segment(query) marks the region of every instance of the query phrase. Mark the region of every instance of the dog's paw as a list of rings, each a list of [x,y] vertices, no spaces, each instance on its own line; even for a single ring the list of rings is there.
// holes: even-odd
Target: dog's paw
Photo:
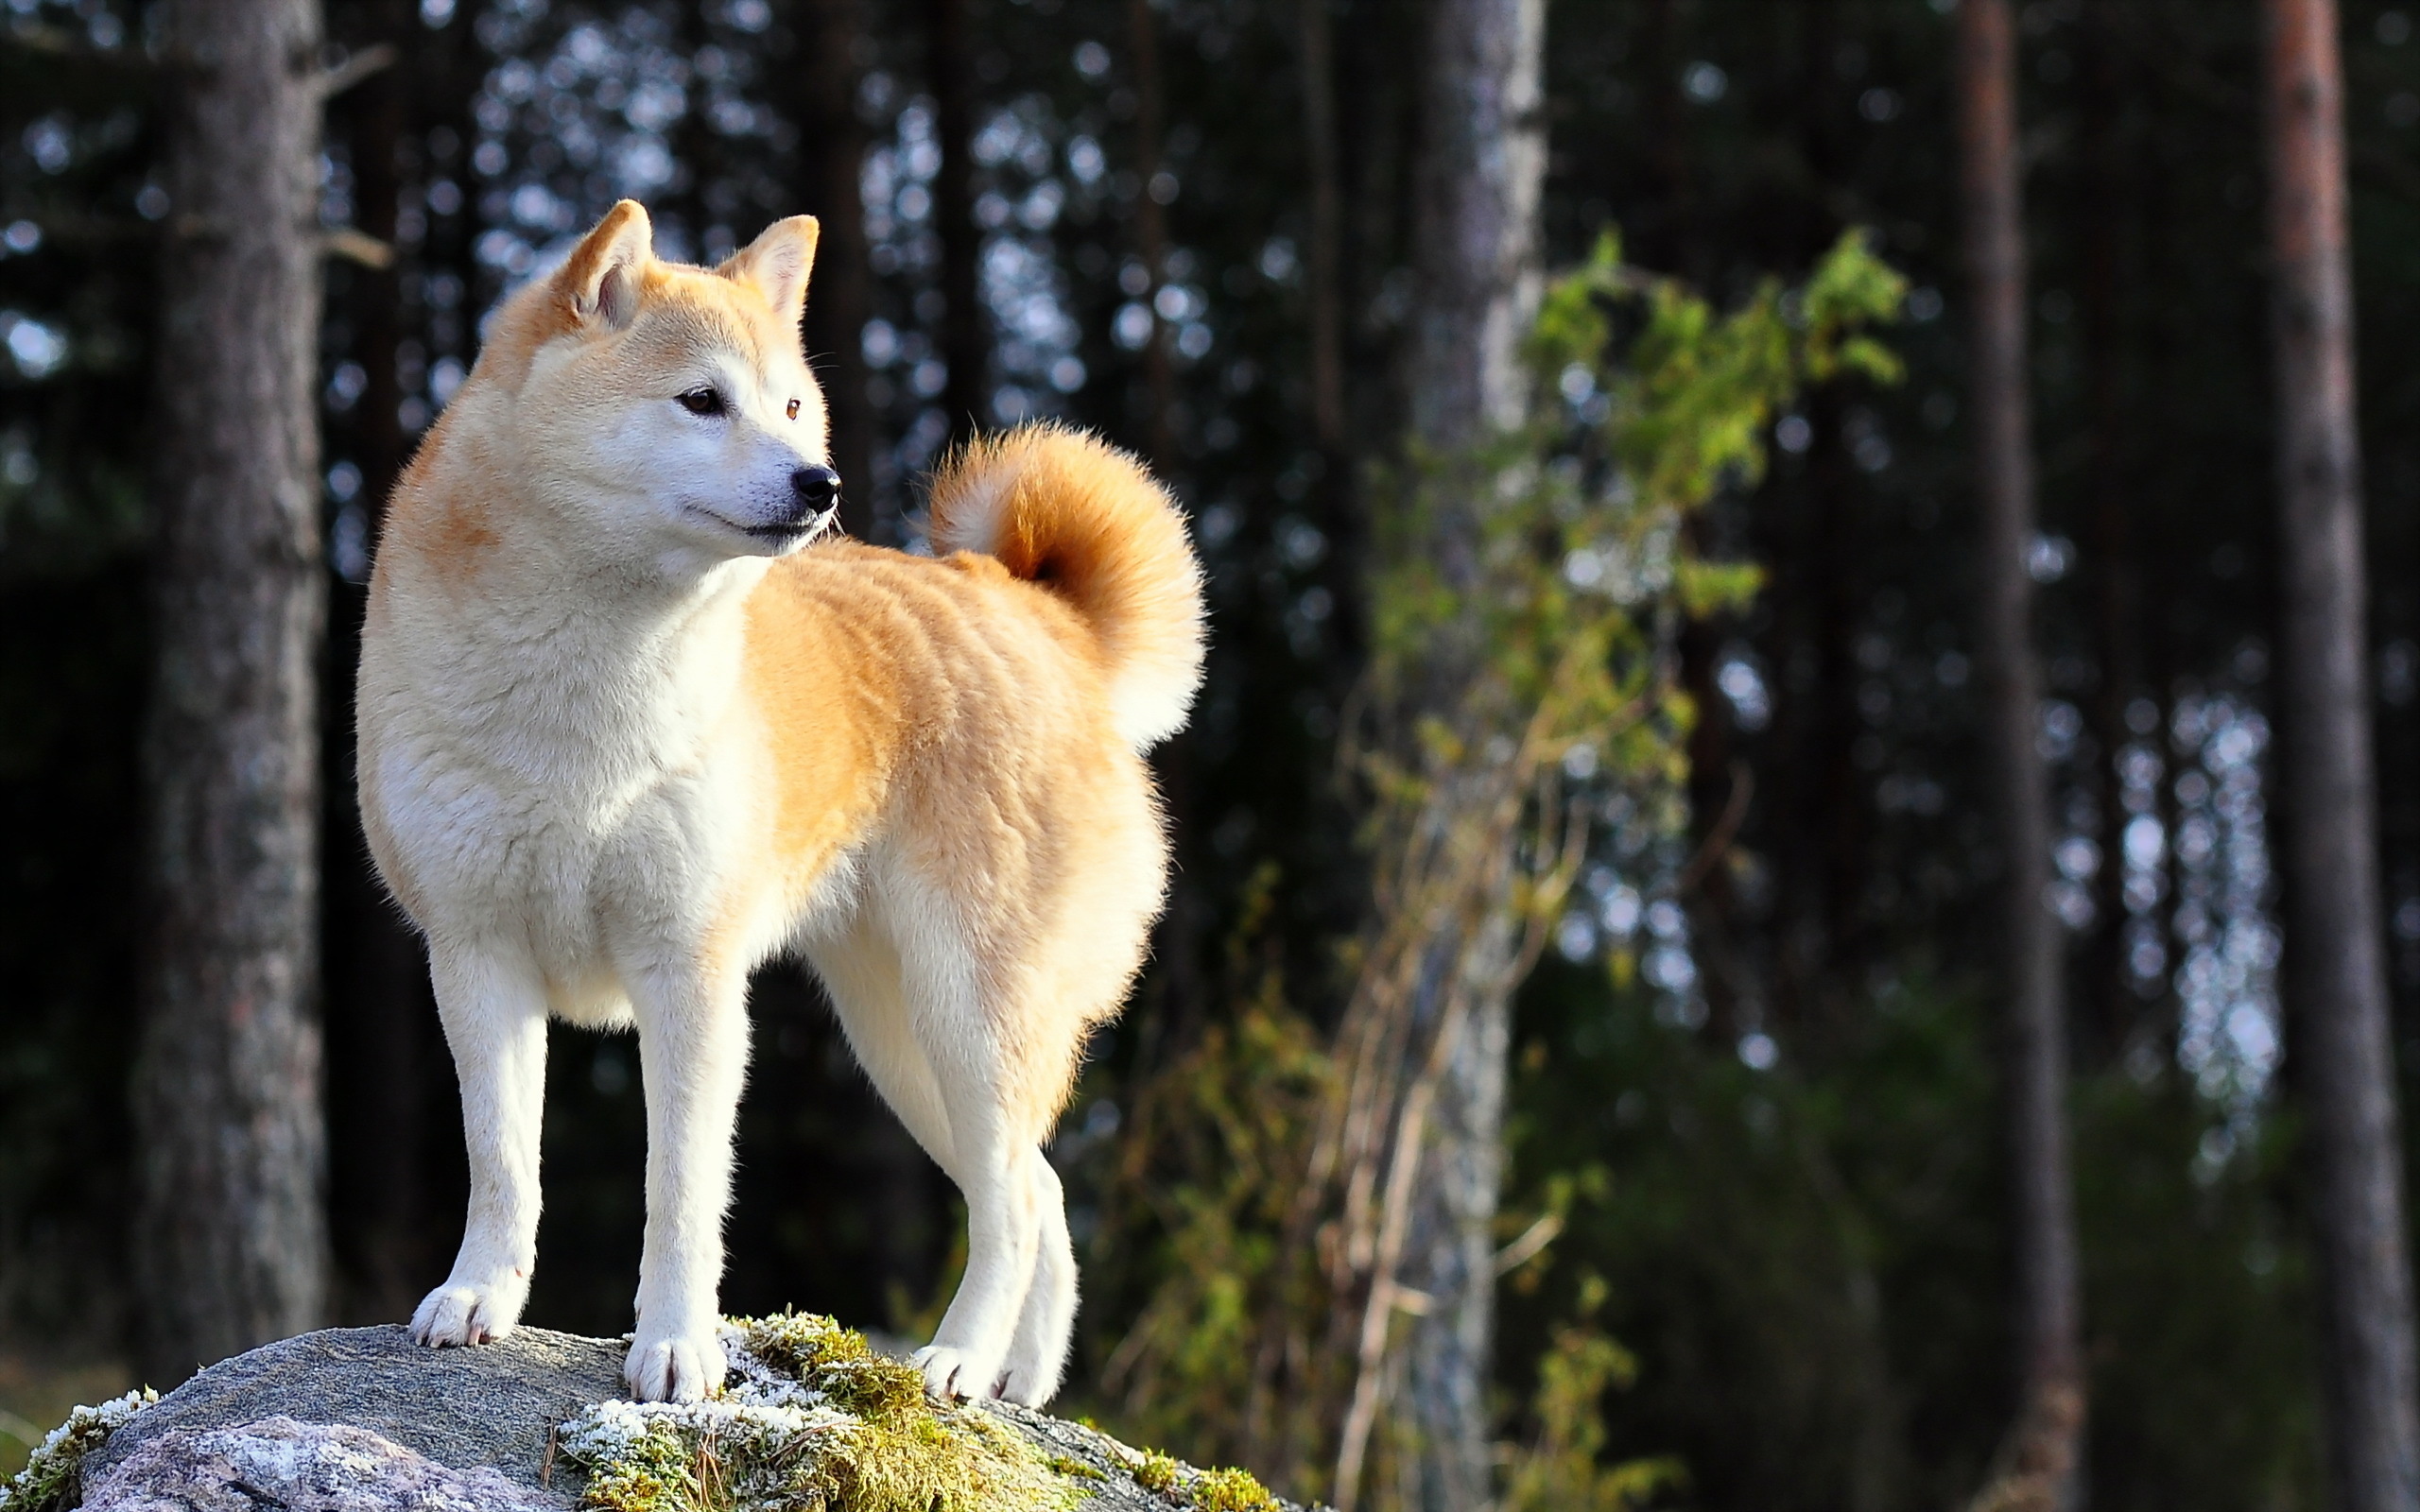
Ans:
[[[1011,1360],[1001,1379],[998,1395],[1009,1401],[1030,1408],[1041,1409],[1056,1395],[1060,1383],[1061,1369],[1034,1361]]]
[[[922,1370],[927,1394],[942,1400],[989,1398],[999,1395],[1000,1363],[997,1358],[983,1360],[972,1351],[935,1344],[915,1351],[910,1362]]]
[[[715,1325],[689,1331],[652,1331],[642,1321],[625,1363],[624,1378],[634,1400],[687,1402],[701,1400],[719,1388],[726,1375],[727,1360]]]
[[[428,1294],[414,1312],[411,1326],[412,1337],[421,1345],[440,1348],[486,1344],[508,1336],[515,1325],[527,1294],[527,1280],[517,1277],[504,1283],[458,1283],[451,1280]]]

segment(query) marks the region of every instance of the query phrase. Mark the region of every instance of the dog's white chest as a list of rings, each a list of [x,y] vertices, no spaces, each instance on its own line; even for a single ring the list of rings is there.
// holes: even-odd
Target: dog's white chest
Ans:
[[[683,828],[654,814],[668,801],[659,787],[607,781],[602,773],[561,773],[551,781],[499,766],[465,752],[406,749],[390,753],[383,778],[396,847],[426,895],[443,900],[451,926],[482,933],[502,932],[522,936],[553,972],[603,952],[603,932],[627,899],[626,868],[615,866],[634,828],[677,833]]]
[[[726,789],[679,719],[658,714],[633,721],[626,704],[623,718],[563,730],[537,719],[481,723],[457,717],[426,720],[423,728],[385,741],[374,776],[398,860],[419,896],[443,914],[423,924],[453,935],[490,937],[526,951],[550,980],[572,991],[617,971],[633,952],[649,952],[688,932],[711,903]]]
[[[632,951],[655,951],[690,935],[714,904],[718,858],[734,832],[737,784],[717,765],[715,732],[727,716],[738,662],[742,580],[652,619],[562,612],[538,634],[433,620],[428,637],[404,635],[365,661],[365,752],[376,752],[364,784],[374,788],[407,893],[444,917],[421,919],[432,931],[488,937],[527,950],[552,980],[568,985],[624,968]]]

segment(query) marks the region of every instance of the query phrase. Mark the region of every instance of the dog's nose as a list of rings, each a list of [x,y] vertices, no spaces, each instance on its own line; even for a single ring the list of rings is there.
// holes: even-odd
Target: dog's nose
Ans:
[[[839,495],[841,481],[837,472],[828,466],[816,465],[797,469],[791,475],[793,490],[801,501],[811,510],[820,512],[832,507]]]

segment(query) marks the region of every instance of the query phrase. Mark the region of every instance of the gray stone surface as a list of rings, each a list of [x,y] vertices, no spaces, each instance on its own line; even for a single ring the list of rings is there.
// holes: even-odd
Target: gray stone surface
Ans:
[[[486,1347],[436,1350],[414,1345],[402,1326],[320,1331],[262,1347],[203,1370],[119,1430],[85,1462],[84,1484],[91,1487],[109,1469],[161,1435],[181,1431],[226,1428],[280,1415],[302,1422],[367,1428],[446,1468],[466,1470],[489,1466],[524,1486],[538,1487],[552,1428],[590,1402],[619,1395],[623,1344],[526,1327]]]
[[[566,1512],[579,1485],[577,1468],[549,1450],[553,1428],[593,1402],[620,1396],[623,1343],[524,1328],[499,1343],[441,1351],[415,1346],[402,1327],[321,1331],[263,1347],[206,1369],[127,1423],[83,1462],[82,1482],[91,1512],[378,1512],[407,1507],[433,1512]],[[1077,1477],[1090,1493],[1082,1512],[1170,1512],[1184,1503],[1143,1487],[1130,1474],[1135,1452],[1093,1430],[1005,1403],[986,1404],[1063,1469],[1072,1462],[1091,1470]]]
[[[292,1512],[389,1512],[399,1507],[420,1512],[562,1512],[570,1499],[519,1486],[492,1467],[453,1470],[369,1429],[299,1423],[283,1416],[229,1428],[175,1431],[154,1435],[84,1485],[84,1512],[260,1512],[267,1506]]]

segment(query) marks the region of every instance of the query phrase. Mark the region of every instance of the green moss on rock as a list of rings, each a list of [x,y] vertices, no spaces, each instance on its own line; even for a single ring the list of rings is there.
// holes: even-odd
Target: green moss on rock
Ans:
[[[1197,1470],[1158,1451],[1138,1452],[1128,1469],[1137,1484],[1177,1505],[1193,1508],[1198,1512],[1282,1512],[1283,1503],[1248,1471],[1238,1469]]]
[[[1280,1512],[1281,1504],[1275,1496],[1252,1474],[1240,1469],[1229,1468],[1201,1472],[1192,1490],[1192,1504],[1201,1512]]]
[[[1055,1469],[1026,1438],[979,1409],[936,1402],[925,1395],[920,1371],[874,1353],[862,1336],[819,1315],[789,1314],[763,1320],[735,1320],[723,1336],[732,1372],[717,1398],[690,1404],[598,1402],[563,1425],[562,1447],[588,1471],[581,1505],[607,1512],[1068,1512],[1084,1498],[1080,1483]]]
[[[1145,1451],[1131,1469],[1135,1481],[1146,1488],[1167,1496],[1178,1488],[1182,1465],[1170,1456],[1156,1451]]]

